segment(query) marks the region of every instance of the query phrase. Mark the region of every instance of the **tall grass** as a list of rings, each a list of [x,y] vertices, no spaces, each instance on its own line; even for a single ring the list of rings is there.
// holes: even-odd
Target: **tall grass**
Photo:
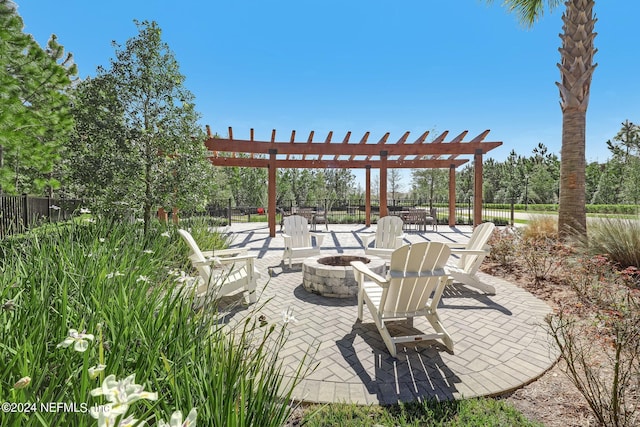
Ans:
[[[602,254],[608,256],[610,260],[623,268],[631,266],[640,267],[640,220],[613,218],[604,218],[589,223],[588,233],[589,237],[587,247],[592,254]]]
[[[86,412],[87,406],[109,403],[103,396],[90,396],[90,391],[99,387],[106,376],[113,375],[119,380],[135,373],[135,382],[158,394],[158,400],[137,400],[126,413],[153,426],[161,419],[167,420],[176,409],[186,413],[197,407],[199,426],[259,425],[264,426],[282,425],[289,415],[291,390],[303,373],[303,366],[285,367],[279,362],[278,352],[284,342],[286,324],[261,326],[250,314],[247,321],[234,328],[224,325],[212,303],[195,312],[191,298],[186,292],[175,292],[182,286],[171,271],[188,271],[187,250],[173,229],[157,226],[145,235],[141,225],[86,221],[53,227],[44,232],[12,237],[0,243],[0,402],[35,403],[31,413],[0,412],[0,426],[75,426],[96,425],[96,421]],[[93,340],[87,337],[88,349],[84,352],[58,346],[68,336],[70,328],[96,336]],[[202,247],[209,249],[224,244],[224,238],[193,223],[191,231]],[[54,412],[43,411],[39,405],[48,402],[66,404],[67,408]],[[107,366],[96,378],[92,378],[89,369],[102,364]]]

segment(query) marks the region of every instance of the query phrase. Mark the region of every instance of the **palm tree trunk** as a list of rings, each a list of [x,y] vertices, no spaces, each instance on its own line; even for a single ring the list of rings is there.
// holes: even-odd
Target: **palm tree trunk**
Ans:
[[[586,202],[585,173],[586,167],[585,144],[586,111],[574,110],[563,112],[562,131],[562,137],[560,183],[559,214],[559,220],[558,227],[562,234],[566,235],[575,233],[582,234],[586,233]]]
[[[596,35],[594,28],[596,20],[593,15],[594,0],[567,0],[565,4],[566,8],[562,18],[564,23],[563,28],[561,54],[561,64],[557,64],[561,73],[561,82],[557,83],[560,93],[563,118],[559,215],[558,228],[561,235],[565,236],[574,232],[586,235],[586,196],[585,192],[586,170],[585,145],[586,113],[588,105],[592,75],[596,66],[592,60],[596,52],[593,41]]]

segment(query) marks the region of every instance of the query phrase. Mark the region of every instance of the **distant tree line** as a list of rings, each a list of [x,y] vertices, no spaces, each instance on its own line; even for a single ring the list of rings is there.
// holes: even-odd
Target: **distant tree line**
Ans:
[[[208,162],[194,96],[184,85],[185,80],[173,53],[161,37],[161,30],[155,22],[135,22],[140,33],[122,45],[114,43],[115,55],[108,66],[99,66],[94,77],[80,81],[71,55],[66,53],[53,34],[45,49],[41,48],[31,36],[23,33],[23,23],[13,2],[0,0],[0,164],[0,194],[52,195],[85,199],[93,207],[105,213],[136,215],[148,223],[158,208],[202,209],[214,199],[230,200],[236,206],[267,206],[267,170],[258,168],[214,167]],[[503,162],[487,158],[484,163],[484,200],[488,203],[558,203],[560,160],[541,143],[527,157],[512,151]],[[626,120],[619,133],[606,143],[612,157],[604,163],[591,163],[586,166],[586,201],[600,204],[638,204],[640,199],[640,128]],[[361,201],[366,193],[350,169],[305,170],[301,169],[279,169],[276,194],[278,204],[313,205],[338,201]],[[412,170],[410,183],[403,183],[399,170],[391,169],[388,174],[388,198],[446,202],[448,197],[448,170],[428,169]],[[473,166],[467,166],[456,172],[456,193],[459,201],[470,199],[473,188]],[[370,190],[374,199],[379,198],[378,178],[374,174]]]

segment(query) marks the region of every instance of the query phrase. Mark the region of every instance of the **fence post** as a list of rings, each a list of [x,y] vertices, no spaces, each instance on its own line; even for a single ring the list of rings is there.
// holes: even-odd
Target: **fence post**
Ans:
[[[512,197],[511,203],[510,220],[510,224],[513,228],[514,225],[515,215],[515,203],[513,198]]]
[[[25,230],[27,229],[29,224],[28,223],[28,197],[26,193],[22,193],[22,207],[23,215],[22,219]]]
[[[232,200],[230,197],[228,200],[228,222],[230,226],[232,222],[231,218],[232,216],[231,206]]]

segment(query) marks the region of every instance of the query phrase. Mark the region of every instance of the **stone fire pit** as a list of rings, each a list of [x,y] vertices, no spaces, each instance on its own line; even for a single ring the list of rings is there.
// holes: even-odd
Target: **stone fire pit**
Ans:
[[[351,261],[360,261],[364,263],[373,271],[379,274],[383,275],[385,271],[385,260],[376,256],[366,255],[320,255],[308,258],[302,263],[303,279],[303,286],[307,291],[328,297],[345,298],[352,297],[357,295],[358,286],[353,273],[353,269],[350,264]]]

